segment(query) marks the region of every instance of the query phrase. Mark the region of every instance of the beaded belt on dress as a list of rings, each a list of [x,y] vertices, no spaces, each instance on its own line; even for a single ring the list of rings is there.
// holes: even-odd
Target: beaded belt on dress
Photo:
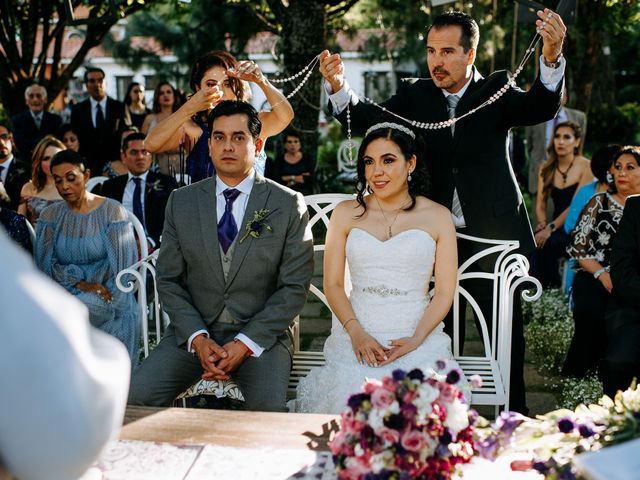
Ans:
[[[363,292],[375,294],[382,297],[395,296],[406,296],[409,292],[405,290],[400,290],[396,288],[390,288],[383,285],[379,285],[375,286],[371,286],[362,288]]]

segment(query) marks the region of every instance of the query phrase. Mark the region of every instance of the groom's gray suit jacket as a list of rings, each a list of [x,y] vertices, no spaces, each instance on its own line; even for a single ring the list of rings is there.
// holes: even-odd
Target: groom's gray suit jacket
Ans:
[[[161,301],[175,331],[177,345],[185,345],[195,331],[206,329],[216,342],[224,342],[229,333],[229,324],[220,322],[219,318],[224,309],[234,321],[234,329],[267,350],[271,349],[277,340],[281,339],[304,305],[313,272],[313,242],[304,198],[299,194],[257,174],[233,249],[233,254],[226,278],[222,266],[223,257],[218,243],[216,205],[216,179],[213,177],[174,191],[168,200],[161,248],[157,265],[158,289]],[[241,242],[247,231],[246,226],[261,208],[270,211],[265,221],[271,228],[270,232],[264,225],[258,238],[249,235]]]

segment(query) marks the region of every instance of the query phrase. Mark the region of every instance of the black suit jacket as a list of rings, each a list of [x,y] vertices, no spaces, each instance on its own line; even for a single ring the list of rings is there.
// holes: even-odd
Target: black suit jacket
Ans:
[[[12,117],[13,133],[13,137],[20,157],[25,161],[31,162],[32,152],[38,142],[45,136],[49,134],[54,134],[63,121],[59,115],[44,111],[42,117],[40,129],[36,128],[36,125],[29,109]]]
[[[623,302],[636,308],[640,318],[640,196],[627,197],[622,218],[615,236],[610,261],[610,273],[613,285],[614,297]]]
[[[91,169],[91,176],[101,176],[105,164],[109,161],[119,159],[120,142],[119,133],[124,124],[124,104],[107,96],[105,127],[102,131],[95,128],[92,120],[90,99],[85,100],[73,106],[71,117],[71,123],[79,138],[80,146],[80,152],[87,162],[87,167]]]
[[[16,211],[19,205],[21,189],[30,179],[30,170],[28,164],[20,161],[15,156],[8,171],[4,184],[4,188],[10,200],[1,202],[2,206],[10,209]]]
[[[511,88],[496,102],[457,122],[454,137],[448,128],[436,130],[414,129],[422,134],[426,142],[424,155],[431,177],[431,198],[451,209],[454,186],[457,190],[469,234],[480,237],[507,240],[519,240],[521,253],[526,254],[534,248],[534,240],[525,206],[508,157],[508,132],[511,127],[537,124],[553,117],[560,107],[563,84],[554,92],[547,90],[538,78],[528,92]],[[408,79],[401,84],[397,93],[383,104],[389,110],[412,120],[431,123],[448,120],[447,102],[443,93],[430,79]],[[500,70],[485,78],[474,69],[474,74],[467,89],[458,104],[456,112],[457,117],[477,107],[508,82],[508,73]],[[378,107],[360,101],[356,106],[350,105],[352,133],[362,136],[369,126],[383,120],[398,123],[398,119],[382,112]],[[346,110],[336,117],[346,126]]]
[[[170,193],[178,187],[174,178],[166,175],[150,171],[147,176],[144,195],[145,225],[144,225],[148,235],[158,244],[162,231],[164,223],[166,205]],[[116,200],[122,203],[125,188],[128,180],[128,175],[122,175],[106,181],[102,184],[99,193],[105,196]]]

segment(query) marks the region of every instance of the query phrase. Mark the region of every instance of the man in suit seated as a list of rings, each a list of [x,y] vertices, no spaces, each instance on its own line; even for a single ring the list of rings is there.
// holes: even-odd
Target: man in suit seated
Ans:
[[[602,374],[604,393],[613,397],[618,390],[626,390],[630,385],[634,377],[640,380],[640,196],[630,196],[626,201],[622,218],[615,237],[611,254],[610,273],[613,288],[606,315],[607,345]],[[636,147],[636,156],[640,159],[640,147]]]
[[[264,141],[259,137],[261,125],[257,112],[250,104],[240,101],[222,101],[210,114],[208,124],[210,132],[209,150],[216,172],[215,176],[176,190],[171,194],[167,207],[163,241],[157,264],[158,289],[161,302],[172,321],[160,343],[134,374],[129,397],[129,403],[156,406],[170,405],[175,397],[201,377],[208,380],[233,378],[242,390],[247,410],[286,411],[286,393],[292,362],[292,341],[289,327],[304,305],[313,271],[313,247],[306,206],[302,195],[265,178],[252,168]]]
[[[103,183],[99,191],[101,195],[117,200],[137,217],[145,228],[147,235],[155,245],[159,245],[164,223],[166,205],[170,193],[178,187],[174,178],[163,174],[150,171],[152,160],[151,156],[144,147],[145,134],[141,133],[132,133],[123,139],[120,155],[121,161],[127,166],[128,174],[113,178]]]
[[[118,157],[119,147],[119,130],[124,124],[124,104],[107,96],[105,74],[101,68],[88,67],[84,74],[84,80],[89,98],[75,105],[72,110],[71,119],[71,124],[74,130],[78,135],[80,143],[80,153],[87,161],[86,167],[90,169],[92,177],[101,175],[105,165],[109,161]]]
[[[48,99],[46,89],[42,86],[34,83],[25,89],[25,102],[28,108],[27,110],[12,117],[13,133],[15,143],[18,150],[18,155],[26,162],[30,163],[32,152],[36,144],[45,136],[49,134],[54,134],[62,122],[61,117],[58,115],[44,110]]]
[[[16,158],[13,154],[13,136],[8,124],[0,123],[0,183],[3,184],[6,195],[0,196],[0,206],[16,211],[19,204],[21,188],[30,180],[30,170],[28,165]]]

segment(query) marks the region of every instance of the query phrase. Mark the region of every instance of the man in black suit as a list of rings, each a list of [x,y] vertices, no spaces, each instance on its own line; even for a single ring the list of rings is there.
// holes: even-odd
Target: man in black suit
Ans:
[[[0,196],[0,206],[16,211],[19,204],[21,188],[30,180],[30,174],[28,165],[18,160],[12,153],[13,147],[13,139],[11,131],[7,125],[0,123],[0,182],[3,185],[6,195]]]
[[[602,366],[602,374],[604,393],[613,397],[617,390],[625,390],[629,387],[634,377],[640,379],[640,196],[629,196],[625,203],[623,215],[616,233],[610,259],[610,274],[613,288],[606,315],[607,345],[605,357]],[[640,165],[640,147],[625,147],[624,151],[634,156]]]
[[[169,195],[178,185],[173,177],[150,171],[151,163],[151,155],[145,150],[144,143],[145,135],[141,133],[134,133],[127,136],[122,142],[121,155],[122,162],[127,166],[129,173],[109,180],[103,183],[100,190],[101,195],[120,201],[126,209],[135,214],[144,226],[148,236],[158,246],[164,223],[165,209]]]
[[[119,129],[123,126],[124,104],[107,96],[105,88],[106,84],[104,71],[98,68],[91,67],[86,69],[84,76],[85,85],[90,97],[72,107],[71,123],[79,138],[80,144],[80,152],[86,160],[87,166],[91,171],[92,176],[102,175],[103,168],[107,162],[118,157],[119,147]]]
[[[42,86],[34,83],[25,89],[25,102],[28,108],[27,110],[12,117],[13,135],[18,154],[25,162],[30,163],[33,150],[36,144],[45,136],[49,134],[54,134],[62,122],[61,117],[57,115],[44,110],[47,103],[47,90]]]
[[[524,203],[508,158],[508,132],[512,126],[537,124],[552,118],[559,109],[563,89],[564,63],[561,53],[566,29],[560,17],[546,8],[537,22],[543,41],[540,76],[527,93],[516,87],[508,89],[500,99],[457,122],[450,128],[420,129],[426,141],[425,159],[429,168],[432,184],[432,199],[450,208],[459,232],[479,237],[520,241],[520,253],[527,254],[535,245]],[[447,12],[437,17],[427,33],[427,62],[432,79],[409,79],[401,84],[397,93],[382,104],[389,111],[418,122],[437,123],[461,116],[485,102],[508,83],[508,72],[498,71],[485,78],[473,67],[480,35],[477,23],[469,16],[461,12]],[[347,123],[347,104],[349,108],[353,135],[362,135],[370,125],[383,119],[397,122],[398,118],[359,100],[346,84],[343,64],[339,56],[325,51],[321,56],[320,69],[326,81],[332,110],[343,124]],[[523,375],[524,342],[520,309],[516,306],[514,314],[511,379],[511,409],[526,412]],[[485,318],[491,319],[492,292],[481,280],[464,285],[484,308]],[[477,247],[459,240],[458,245],[460,263],[469,258]],[[493,263],[481,262],[478,268],[493,271]]]

